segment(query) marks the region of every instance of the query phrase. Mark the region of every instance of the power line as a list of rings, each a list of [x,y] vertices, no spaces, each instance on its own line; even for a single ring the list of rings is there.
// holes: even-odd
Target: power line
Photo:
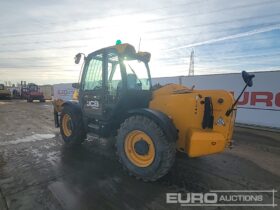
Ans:
[[[236,69],[221,67],[223,68],[210,67],[212,68],[206,67],[203,68],[197,67],[196,72],[197,72],[196,75],[199,75],[199,72],[204,72],[210,74],[217,73],[224,74],[236,72],[241,72],[242,69],[240,68]],[[256,67],[248,67],[247,65],[246,69],[252,71],[258,71],[275,70],[279,70],[280,68],[280,66],[278,65],[271,66],[267,65],[262,65],[264,66]],[[183,76],[185,72],[184,67],[185,66],[179,65],[181,66],[177,66],[176,74],[181,73]]]
[[[206,65],[198,65],[197,69],[201,69],[201,66],[205,69],[212,69],[210,68],[220,69],[222,70],[226,68],[238,68],[246,69],[260,67],[260,66],[267,67],[273,67],[277,65],[278,65],[278,63],[273,64],[272,65],[270,61],[266,61],[268,62],[252,63],[245,63],[241,62],[228,64],[220,65],[213,65],[209,66]]]
[[[262,60],[251,62],[244,60],[246,61],[240,61],[232,63],[229,63],[220,65],[218,65],[222,63],[218,63],[213,65],[209,65],[209,63],[205,63],[198,62],[198,64],[196,64],[197,69],[205,68],[205,69],[213,67],[219,69],[225,68],[226,67],[243,66],[265,66],[275,66],[275,64],[273,64],[272,65],[271,60],[267,61],[262,61]],[[164,65],[173,66],[185,66],[186,62],[179,62],[181,63],[175,62],[163,62]],[[275,59],[273,59],[277,62],[279,60]]]
[[[257,47],[251,48],[251,46],[250,45],[248,49],[244,49],[242,50],[243,52],[247,50],[247,51],[255,53],[259,52],[263,52],[269,50],[273,50],[275,51],[280,49],[280,47],[273,46],[265,47]],[[223,53],[224,54],[228,54],[237,53],[237,51],[236,49],[226,50],[229,48],[219,48],[219,50],[214,50],[210,48],[210,49],[206,51],[206,50],[203,51],[204,55],[206,53],[213,55],[214,53],[219,54]],[[170,55],[176,56],[176,58],[180,59],[184,59],[185,57],[178,58],[178,53],[173,53],[177,51],[172,51],[170,52],[166,51],[165,54],[169,57],[153,58],[159,60],[169,59],[173,59],[171,58],[172,56]],[[207,58],[213,59],[213,56],[207,56]],[[246,55],[249,53],[247,52],[245,55]],[[240,56],[240,52],[238,52],[239,54]],[[195,57],[199,57],[201,56],[197,56]],[[183,54],[182,56],[184,56]],[[204,57],[205,59],[205,56]]]
[[[231,57],[222,58],[220,57],[216,57],[218,58],[214,60],[204,59],[200,57],[199,60],[201,62],[205,61],[206,62],[210,62],[225,61],[238,60],[238,61],[246,59],[247,60],[249,59],[264,58],[278,56],[280,55],[280,53],[273,53],[269,54],[253,55],[246,55]]]
[[[254,65],[254,64],[261,63],[268,63],[269,65],[273,65],[275,64],[271,63],[273,61],[278,63],[278,59],[276,58],[272,58],[268,60],[266,59],[260,60],[252,62],[250,62],[250,59],[246,60],[238,60],[238,65],[247,65],[247,63]],[[187,63],[188,62],[182,59],[181,62],[177,62],[174,60],[165,62],[165,61],[160,62],[165,65],[165,64],[172,65],[176,64],[180,65],[184,65],[184,67]],[[215,59],[215,61],[209,62],[202,62],[204,61],[195,62],[198,64],[195,66],[208,65],[212,63],[216,66],[217,62],[219,65],[219,61],[218,63]],[[222,62],[225,64],[221,66],[224,66],[230,65],[237,62],[235,62],[235,61],[233,62]],[[220,61],[226,61],[221,59]]]

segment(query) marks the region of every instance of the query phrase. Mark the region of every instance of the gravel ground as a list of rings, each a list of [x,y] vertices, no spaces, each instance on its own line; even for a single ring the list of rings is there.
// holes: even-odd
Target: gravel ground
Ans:
[[[166,193],[173,192],[208,192],[212,190],[279,190],[275,195],[275,203],[279,205],[273,209],[279,208],[280,198],[279,192],[280,188],[280,133],[241,128],[236,128],[234,135],[234,148],[221,154],[191,159],[182,154],[178,154],[173,168],[166,176],[154,183],[145,183],[128,176],[122,169],[116,159],[112,140],[102,139],[92,136],[80,147],[72,148],[65,147],[59,134],[59,129],[54,128],[51,103],[27,103],[23,101],[17,100],[13,101],[0,101],[0,210],[5,209],[41,209],[144,209],[201,209],[201,207],[182,207],[178,204],[166,204]],[[263,196],[268,200],[273,198],[269,192]],[[248,209],[248,207],[228,207],[228,209]],[[227,207],[207,207],[207,209],[224,209]],[[258,207],[258,209],[268,209],[273,207]]]

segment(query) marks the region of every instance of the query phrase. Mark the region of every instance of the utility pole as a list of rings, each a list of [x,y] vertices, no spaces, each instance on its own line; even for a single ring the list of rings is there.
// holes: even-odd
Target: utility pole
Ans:
[[[189,70],[189,75],[187,76],[194,76],[194,50],[192,49],[190,57]]]

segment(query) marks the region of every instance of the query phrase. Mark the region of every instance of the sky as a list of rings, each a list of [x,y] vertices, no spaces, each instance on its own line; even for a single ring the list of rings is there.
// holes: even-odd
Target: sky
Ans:
[[[74,65],[74,57],[78,52],[89,53],[104,47],[114,45],[116,40],[120,39],[124,43],[130,43],[137,48],[141,37],[140,50],[152,53],[150,65],[152,77],[177,76],[188,75],[191,50],[194,50],[194,75],[241,72],[242,70],[253,71],[265,71],[280,70],[280,0],[274,0],[179,0],[175,1],[159,0],[139,0],[135,1],[127,0],[118,1],[114,0],[99,1],[95,0],[50,0],[46,1],[24,0],[0,1],[0,82],[7,81],[17,83],[22,80],[39,84],[49,84],[77,82],[82,65]]]

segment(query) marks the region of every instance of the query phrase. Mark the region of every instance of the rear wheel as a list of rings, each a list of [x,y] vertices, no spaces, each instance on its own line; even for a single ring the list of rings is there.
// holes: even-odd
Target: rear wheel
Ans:
[[[121,126],[118,133],[116,145],[117,149],[117,153],[119,157],[119,161],[123,164],[124,168],[128,170],[129,174],[133,175],[137,178],[142,179],[145,181],[154,181],[165,175],[173,165],[175,158],[175,140],[168,140],[162,128],[158,125],[152,120],[144,116],[137,115],[128,118]]]
[[[60,120],[60,131],[63,139],[65,143],[71,145],[76,144],[74,145],[80,144],[85,140],[86,136],[86,134],[85,129],[83,125],[83,121],[81,113],[75,109],[69,106],[65,106],[62,110]]]

